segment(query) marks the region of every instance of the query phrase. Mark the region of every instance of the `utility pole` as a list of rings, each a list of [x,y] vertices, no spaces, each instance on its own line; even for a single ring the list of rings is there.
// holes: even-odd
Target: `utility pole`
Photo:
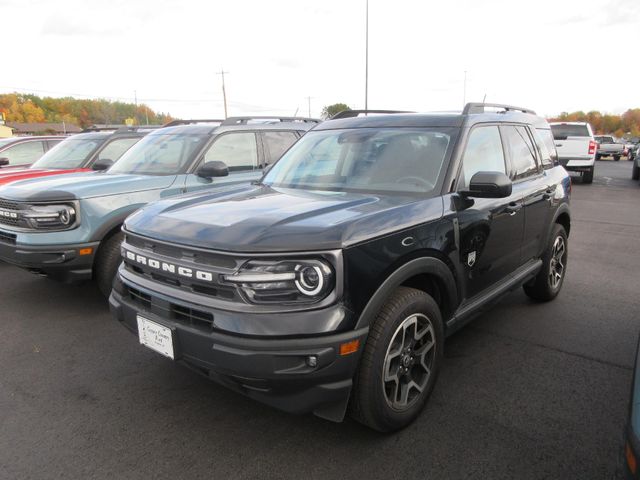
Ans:
[[[138,106],[137,101],[137,90],[134,90],[134,102],[135,106],[134,115],[134,119],[136,122],[137,124],[137,110]]]
[[[467,72],[465,69],[464,73],[464,77],[463,94],[463,109],[466,104],[466,92],[467,76]]]
[[[222,68],[221,71],[217,72],[222,78],[222,88],[224,104],[224,109],[225,119],[228,117],[227,104],[226,92],[224,75],[229,73],[231,72],[225,72]]]
[[[311,101],[312,97],[310,96],[308,96],[304,98],[306,98],[308,102],[308,116],[310,119],[311,115]]]
[[[366,0],[366,12],[365,31],[366,35],[365,48],[365,110],[368,110],[368,78],[369,48],[369,16],[368,12],[369,0]]]

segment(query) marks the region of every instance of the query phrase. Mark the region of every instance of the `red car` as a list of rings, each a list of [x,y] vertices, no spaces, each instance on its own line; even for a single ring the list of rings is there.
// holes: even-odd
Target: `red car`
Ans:
[[[18,168],[8,167],[0,168],[0,185],[16,181],[38,177],[95,170],[105,170],[115,163],[129,148],[151,130],[133,127],[128,127],[113,131],[97,131],[77,134],[66,138],[46,153],[28,168]]]

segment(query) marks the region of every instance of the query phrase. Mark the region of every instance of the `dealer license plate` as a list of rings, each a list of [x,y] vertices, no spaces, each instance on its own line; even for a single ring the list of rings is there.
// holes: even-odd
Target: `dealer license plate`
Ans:
[[[140,343],[167,357],[174,359],[174,351],[172,330],[159,324],[137,315],[137,319],[139,338]]]

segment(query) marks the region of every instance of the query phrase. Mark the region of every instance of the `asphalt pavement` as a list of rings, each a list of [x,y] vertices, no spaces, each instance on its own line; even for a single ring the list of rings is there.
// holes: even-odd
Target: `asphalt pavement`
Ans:
[[[582,185],[578,176],[574,183],[568,272],[561,295],[550,304],[534,304],[519,289],[447,341],[444,366],[431,400],[420,418],[407,429],[392,435],[381,435],[350,421],[338,425],[310,416],[297,417],[276,411],[218,386],[140,346],[138,340],[110,317],[106,303],[92,284],[68,287],[0,263],[0,479],[161,479],[397,478],[446,479],[604,479],[613,477],[618,461],[629,394],[635,348],[640,328],[640,184],[631,180],[631,162],[598,161],[593,185]]]

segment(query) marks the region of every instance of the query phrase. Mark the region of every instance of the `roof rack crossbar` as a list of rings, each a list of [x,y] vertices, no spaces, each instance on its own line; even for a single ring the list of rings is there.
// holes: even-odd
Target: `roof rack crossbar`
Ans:
[[[490,103],[467,103],[464,108],[462,113],[463,115],[477,113],[484,113],[486,107],[493,108],[498,108],[503,109],[506,111],[517,111],[528,114],[536,115],[535,111],[526,108],[502,104]]]
[[[124,125],[118,126],[114,125],[112,126],[91,126],[84,129],[79,133],[87,133],[94,132],[111,131],[120,133],[127,132],[136,132],[142,130],[147,130],[156,129],[162,127],[159,125],[134,125],[130,126]]]
[[[331,117],[331,120],[337,119],[348,118],[352,118],[356,117],[361,114],[365,114],[366,115],[371,113],[376,114],[391,114],[412,113],[416,113],[412,111],[390,110],[363,110],[344,110],[338,113]]]
[[[201,123],[221,123],[225,121],[222,119],[189,119],[185,120],[174,120],[167,123],[162,126],[163,128],[166,127],[181,125],[185,125]]]
[[[263,120],[275,122],[292,122],[315,123],[320,123],[321,120],[309,117],[281,116],[275,115],[273,116],[240,116],[230,117],[224,120],[221,125],[223,126],[236,125],[244,125],[253,120]]]

